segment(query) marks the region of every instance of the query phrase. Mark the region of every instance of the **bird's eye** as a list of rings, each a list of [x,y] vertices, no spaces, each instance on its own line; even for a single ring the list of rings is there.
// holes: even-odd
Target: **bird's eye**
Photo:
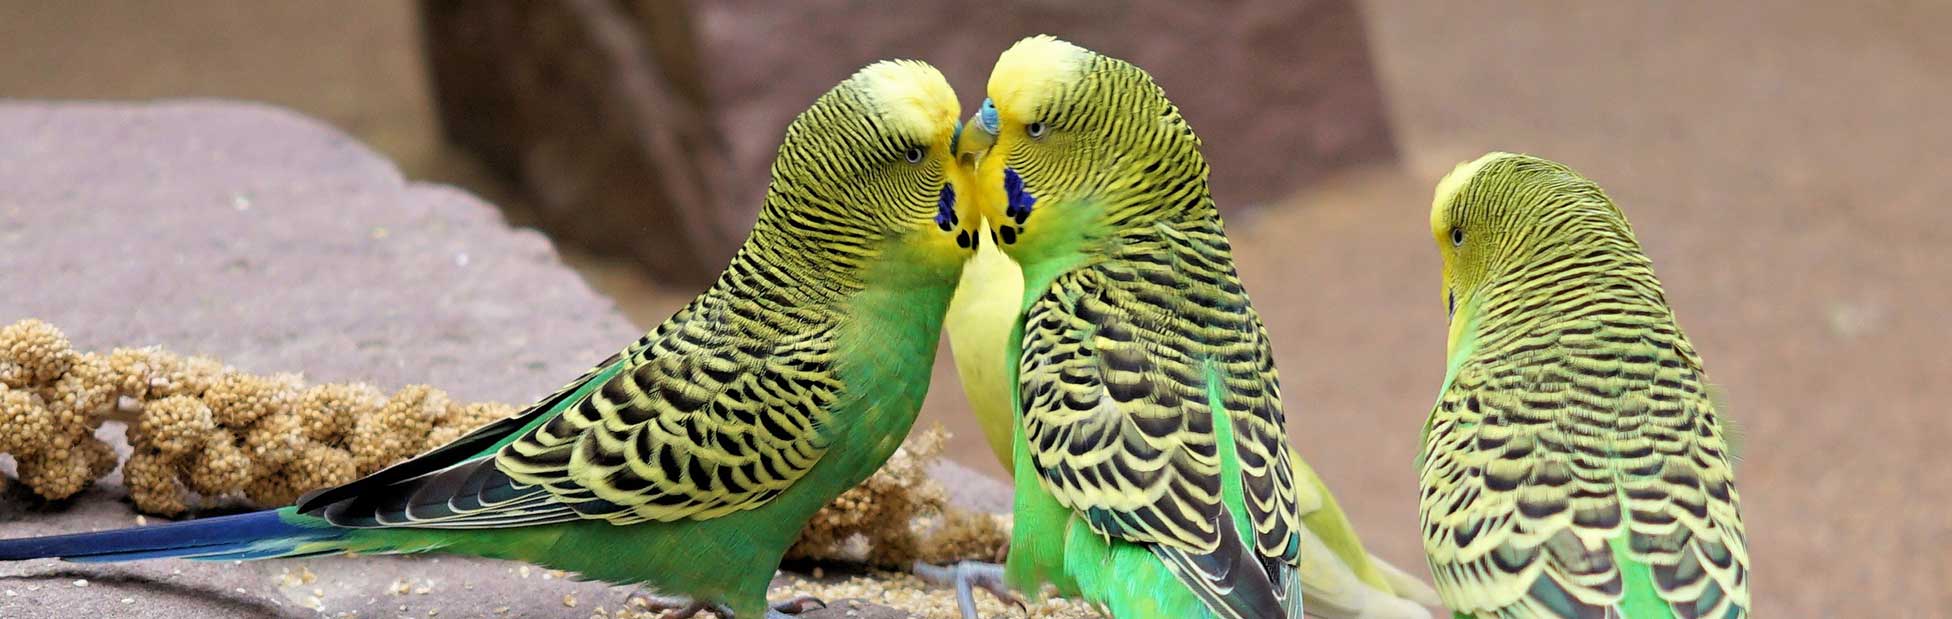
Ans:
[[[1464,231],[1459,227],[1452,227],[1450,231],[1450,239],[1454,247],[1461,247],[1464,241]]]
[[[1033,138],[1039,138],[1044,135],[1046,128],[1044,124],[1040,122],[1032,122],[1025,127],[1028,135]]]
[[[909,163],[920,163],[924,156],[924,149],[919,146],[912,146],[906,152],[906,158]]]

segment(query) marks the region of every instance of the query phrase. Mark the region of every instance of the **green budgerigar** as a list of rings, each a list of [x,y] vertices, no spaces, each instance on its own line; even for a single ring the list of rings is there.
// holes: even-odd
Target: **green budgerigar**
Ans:
[[[1010,554],[1002,575],[961,568],[963,580],[1035,593],[1050,584],[1062,595],[1081,598],[1122,619],[1215,617],[1238,618],[1300,617],[1302,606],[1296,569],[1301,548],[1296,488],[1274,365],[1265,333],[1236,276],[1220,219],[1207,190],[1208,169],[1192,130],[1144,70],[1046,36],[1021,40],[999,58],[990,79],[982,128],[995,136],[976,166],[975,192],[996,244],[1021,266],[1024,286],[1006,362],[1014,379],[1013,476],[1016,492]]]
[[[1678,326],[1650,265],[1624,215],[1597,185],[1561,164],[1525,155],[1493,153],[1459,166],[1438,184],[1431,215],[1432,232],[1443,257],[1443,295],[1450,310],[1447,376],[1425,429],[1418,463],[1424,545],[1439,593],[1459,618],[1741,618],[1749,614],[1748,555],[1733,477],[1730,429],[1716,406],[1696,352]]]
[[[681,617],[709,608],[723,616],[760,617],[799,610],[806,598],[771,607],[764,598],[782,555],[814,512],[876,470],[908,434],[929,384],[941,321],[973,241],[974,213],[956,199],[966,176],[954,163],[951,146],[960,114],[953,92],[937,70],[920,62],[890,61],[870,65],[821,97],[788,126],[755,229],[717,283],[647,335],[520,415],[484,427],[448,445],[281,509],[150,527],[29,539],[0,540],[0,561],[52,557],[91,562],[171,557],[223,560],[357,553],[445,552],[520,560],[679,597],[661,600]]]
[[[1440,604],[1434,590],[1415,577],[1369,554],[1324,481],[1297,453],[1293,458],[1301,541],[1299,576],[1308,616],[1329,619],[1424,619],[1431,616],[1426,607]],[[998,250],[984,222],[975,253],[967,263],[944,325],[967,399],[984,437],[1006,470],[1013,468],[1012,453],[1015,384],[1013,376],[1007,376],[1010,342],[1023,299],[1023,276],[1017,264]],[[958,144],[958,161],[978,160],[995,139],[984,127],[995,125],[994,108],[988,105],[966,124]],[[954,575],[935,568],[919,567],[919,572],[936,580],[948,580]]]

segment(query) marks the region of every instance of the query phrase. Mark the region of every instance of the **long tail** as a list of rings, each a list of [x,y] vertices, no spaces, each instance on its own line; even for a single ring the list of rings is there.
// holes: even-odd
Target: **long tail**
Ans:
[[[110,562],[162,558],[183,558],[201,560],[244,560],[317,555],[342,551],[344,547],[333,542],[346,537],[352,531],[333,527],[320,520],[298,514],[290,508],[107,531],[0,540],[0,561],[55,558],[81,562]]]

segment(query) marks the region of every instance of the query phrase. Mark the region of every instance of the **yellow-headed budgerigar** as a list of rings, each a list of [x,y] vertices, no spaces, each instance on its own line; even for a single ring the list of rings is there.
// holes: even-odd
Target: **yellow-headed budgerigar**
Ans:
[[[1013,420],[1014,377],[1007,375],[1006,346],[1015,327],[1023,295],[1022,271],[1015,262],[997,249],[989,222],[979,221],[974,252],[964,267],[959,285],[950,305],[944,327],[954,356],[962,388],[988,445],[1007,472],[1012,466],[1011,446]],[[987,103],[964,123],[956,143],[957,162],[973,176],[976,165],[994,142],[995,136],[983,123],[994,121],[994,107]]]
[[[1046,36],[1021,41],[1001,56],[991,75],[983,125],[995,138],[976,166],[975,190],[995,243],[1022,268],[1024,287],[1006,357],[1014,388],[1013,471],[1016,494],[1010,554],[1005,570],[958,566],[958,584],[1034,592],[1049,584],[1063,595],[1082,598],[1121,618],[1301,617],[1299,508],[1275,371],[1265,333],[1236,277],[1221,223],[1206,187],[1208,170],[1192,131],[1148,75],[1134,66]]]
[[[1429,618],[1425,605],[1438,605],[1436,594],[1427,584],[1367,553],[1353,527],[1322,480],[1297,454],[1293,459],[1302,541],[1299,572],[1307,616],[1334,619]],[[994,246],[984,222],[977,252],[965,267],[945,325],[965,393],[987,441],[1007,471],[1012,468],[1015,377],[1008,375],[1011,335],[1023,302],[1022,269]],[[996,114],[993,105],[987,105],[965,124],[957,156],[967,166],[980,159],[995,139]],[[919,566],[920,573],[946,581],[953,573]]]
[[[653,331],[521,415],[484,427],[457,441],[353,483],[311,494],[290,508],[149,527],[0,542],[0,561],[52,557],[91,562],[170,557],[223,560],[353,553],[445,552],[522,560],[610,582],[638,584],[680,598],[661,601],[681,617],[709,608],[723,616],[760,617],[801,609],[805,598],[771,608],[764,597],[782,555],[814,512],[876,470],[908,434],[929,384],[941,320],[971,247],[977,216],[957,199],[967,186],[951,152],[960,114],[952,89],[933,67],[914,61],[888,61],[869,66],[824,95],[788,126],[754,231],[717,283]]]
[[[1424,431],[1419,467],[1424,545],[1439,593],[1458,618],[1741,618],[1749,613],[1748,556],[1733,478],[1730,432],[1705,380],[1700,359],[1677,324],[1651,267],[1624,215],[1598,186],[1562,164],[1524,155],[1493,153],[1458,167],[1438,184],[1431,215],[1432,232],[1442,255],[1443,294],[1450,311],[1447,377]]]

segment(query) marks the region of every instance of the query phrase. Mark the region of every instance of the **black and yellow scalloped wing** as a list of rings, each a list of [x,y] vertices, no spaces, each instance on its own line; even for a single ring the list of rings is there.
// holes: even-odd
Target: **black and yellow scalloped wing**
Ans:
[[[1742,617],[1748,609],[1746,544],[1721,427],[1690,346],[1674,332],[1634,334],[1596,323],[1559,329],[1553,336],[1566,355],[1492,355],[1462,368],[1433,411],[1422,470],[1424,543],[1438,589],[1448,606],[1477,617],[1643,616],[1633,610],[1655,608],[1661,617]]]
[[[1184,231],[1158,227],[1154,236],[1122,240],[1115,258],[1060,276],[1027,311],[1019,378],[1025,434],[1042,487],[1104,535],[1151,546],[1195,591],[1226,616],[1276,616],[1299,548],[1296,496],[1276,377],[1266,336],[1235,276],[1224,236],[1213,226]],[[1223,457],[1237,463],[1246,514],[1228,509],[1223,501]],[[1222,454],[1214,407],[1221,407],[1233,450]],[[1254,540],[1246,544],[1231,523],[1247,517]]]
[[[760,303],[716,290],[703,295],[632,346],[521,415],[484,428],[462,440],[491,449],[467,459],[441,449],[397,466],[397,479],[381,474],[320,496],[307,502],[335,525],[352,527],[489,528],[599,519],[617,524],[709,518],[763,505],[802,478],[830,447],[820,431],[837,399],[841,384],[831,370],[834,337],[830,321],[763,310]]]
[[[496,465],[518,485],[538,486],[585,518],[600,518],[617,524],[711,517],[762,505],[800,479],[829,448],[819,432],[842,388],[831,368],[834,338],[830,328],[796,332],[756,321],[752,305],[708,296],[695,305],[689,316],[628,360],[629,366],[583,400],[501,451]]]

